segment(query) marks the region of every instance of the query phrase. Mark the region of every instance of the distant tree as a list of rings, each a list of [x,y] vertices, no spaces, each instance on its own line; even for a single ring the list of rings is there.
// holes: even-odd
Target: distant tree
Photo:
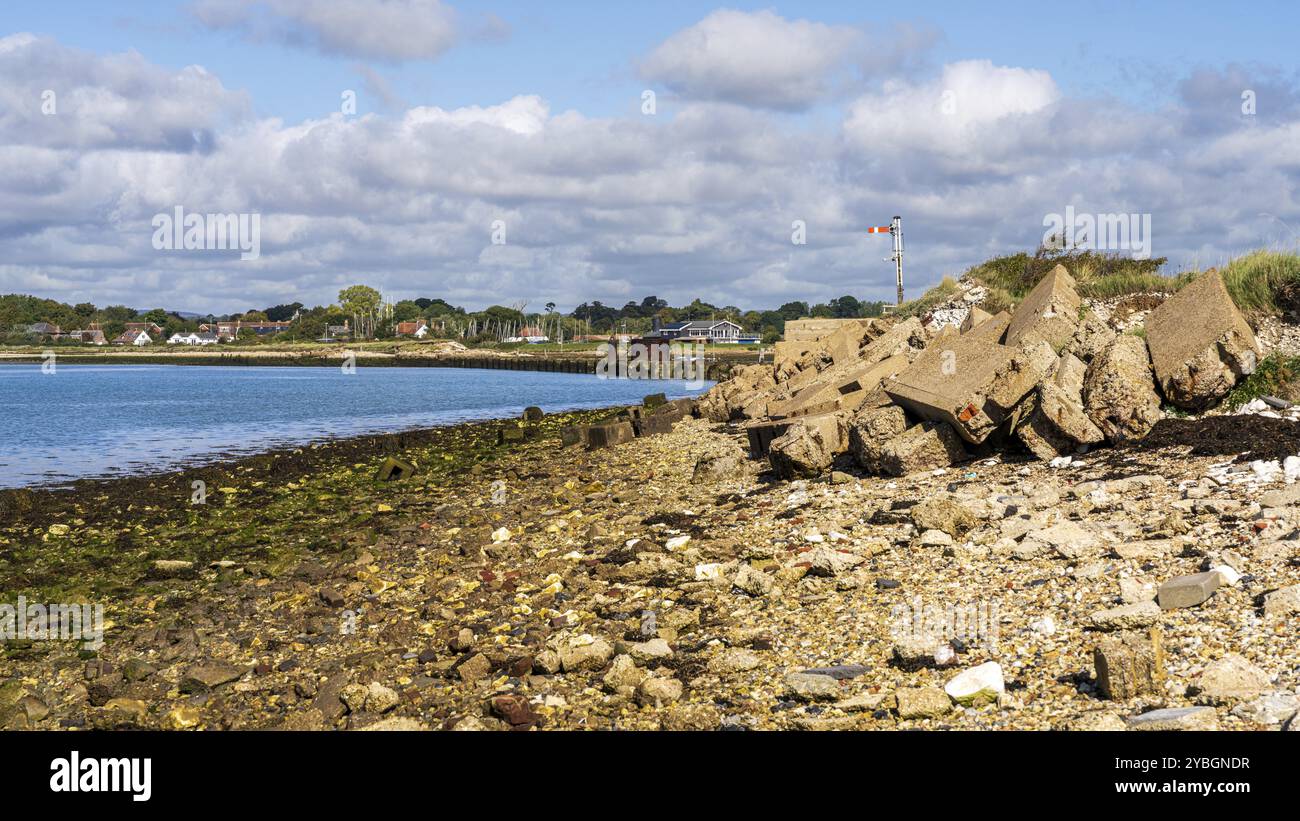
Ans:
[[[796,320],[802,317],[809,316],[810,312],[808,303],[800,301],[785,303],[777,311],[785,321]]]
[[[832,313],[835,318],[856,318],[861,316],[861,311],[862,305],[857,299],[850,295],[846,295],[830,301],[830,306]]]
[[[364,285],[355,285],[340,291],[338,297],[340,305],[344,311],[352,316],[356,335],[360,338],[368,338],[373,336],[374,328],[382,302],[381,294],[374,288]]]
[[[415,301],[408,300],[404,300],[394,304],[392,319],[393,323],[405,322],[415,320],[421,317],[424,311]]]
[[[268,314],[254,309],[243,314],[240,321],[249,322],[264,322],[269,320]]]
[[[305,306],[298,302],[293,303],[273,306],[266,309],[264,313],[267,319],[271,321],[290,321],[296,313]]]

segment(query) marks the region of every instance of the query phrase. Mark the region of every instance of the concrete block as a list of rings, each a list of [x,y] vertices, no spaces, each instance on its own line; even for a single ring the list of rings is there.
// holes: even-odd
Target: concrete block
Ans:
[[[1005,344],[1016,348],[1030,342],[1045,341],[1055,350],[1059,350],[1071,339],[1079,322],[1079,311],[1082,303],[1075,289],[1076,284],[1064,266],[1058,265],[1045,276],[1025,298],[1012,316],[1005,335]]]
[[[1166,399],[1177,406],[1191,410],[1202,410],[1215,404],[1230,392],[1239,379],[1254,371],[1262,352],[1249,325],[1238,310],[1217,271],[1209,271],[1200,275],[1155,309],[1146,320],[1146,335],[1157,382]]]
[[[1157,592],[1157,600],[1162,610],[1193,607],[1205,602],[1213,595],[1220,583],[1222,576],[1216,571],[1207,571],[1201,573],[1173,578],[1160,585]]]

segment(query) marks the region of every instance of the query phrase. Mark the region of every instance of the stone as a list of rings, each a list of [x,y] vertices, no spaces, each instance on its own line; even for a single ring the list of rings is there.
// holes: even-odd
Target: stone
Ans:
[[[764,596],[772,591],[774,584],[774,579],[769,575],[755,569],[747,563],[742,563],[733,579],[733,586],[752,596]]]
[[[896,691],[897,711],[900,718],[906,720],[929,719],[939,718],[952,710],[952,703],[947,693],[935,687],[917,687],[915,688],[901,688]]]
[[[417,469],[410,462],[390,456],[385,458],[377,470],[374,477],[376,481],[385,482],[403,481],[415,475]]]
[[[951,426],[944,423],[927,422],[910,428],[887,444],[882,450],[879,462],[881,474],[892,476],[902,476],[912,473],[949,467],[968,458],[961,440]]]
[[[924,350],[909,367],[895,378],[883,380],[883,389],[895,402],[914,415],[925,420],[948,423],[966,441],[976,444],[984,442],[1004,419],[1003,411],[985,400],[1000,373],[1004,373],[1011,365],[1016,349],[968,336],[949,336],[935,341]]]
[[[684,689],[682,682],[674,678],[655,676],[649,676],[639,685],[636,695],[638,703],[648,706],[657,706],[678,701],[682,696]]]
[[[491,662],[481,653],[470,657],[456,667],[457,675],[466,683],[473,683],[487,677],[491,672]]]
[[[1005,687],[1002,668],[997,662],[989,662],[964,671],[953,678],[945,685],[944,692],[955,702],[964,706],[976,707],[996,701],[1005,693]]]
[[[399,716],[392,716],[360,728],[359,731],[382,732],[416,732],[428,730],[426,726],[417,720],[409,717]]]
[[[184,693],[203,693],[228,683],[236,681],[241,678],[245,670],[223,662],[210,662],[190,667],[183,676],[179,685],[179,690]]]
[[[1163,415],[1155,389],[1145,340],[1135,335],[1125,334],[1116,337],[1104,351],[1088,366],[1084,388],[1084,406],[1090,419],[1111,443],[1143,438]]]
[[[1130,630],[1148,627],[1157,622],[1162,611],[1159,605],[1152,599],[1125,605],[1095,612],[1090,616],[1091,625],[1100,630]]]
[[[492,698],[490,702],[490,709],[492,714],[508,724],[515,730],[528,730],[539,722],[539,717],[534,711],[526,698],[520,695],[512,694],[504,694]]]
[[[977,326],[992,318],[993,315],[977,306],[972,306],[959,326],[959,331],[963,334],[967,333]]]
[[[1208,571],[1191,575],[1176,577],[1161,584],[1157,591],[1157,597],[1160,608],[1164,610],[1197,606],[1209,599],[1220,585],[1222,578],[1217,572]]]
[[[1231,711],[1232,715],[1254,724],[1265,725],[1278,725],[1293,719],[1300,709],[1300,696],[1292,693],[1274,693],[1237,704]]]
[[[761,660],[757,654],[747,648],[739,647],[729,647],[709,660],[707,668],[710,672],[722,676],[748,671],[758,668],[761,664]]]
[[[788,674],[785,678],[785,691],[787,696],[796,700],[809,701],[834,700],[839,698],[841,692],[839,682],[833,677],[815,674],[798,672]]]
[[[934,665],[936,651],[941,647],[946,645],[940,640],[929,636],[912,634],[897,636],[891,650],[891,656],[895,662],[906,668]]]
[[[152,575],[156,578],[178,578],[191,575],[194,569],[193,561],[177,560],[155,560],[152,566]]]
[[[738,454],[724,454],[702,457],[698,460],[693,471],[692,482],[697,483],[714,483],[728,481],[732,481],[745,475],[744,459]]]
[[[1099,710],[1086,713],[1073,722],[1071,729],[1078,731],[1098,732],[1105,731],[1124,731],[1129,728],[1124,719],[1113,713]]]
[[[1236,307],[1217,270],[1210,270],[1198,276],[1161,304],[1147,317],[1145,326],[1156,378],[1168,402],[1188,410],[1199,411],[1214,405],[1229,393],[1241,378],[1254,372],[1262,352],[1249,325]]]
[[[1142,694],[1156,694],[1161,692],[1165,676],[1162,635],[1156,627],[1144,635],[1134,632],[1125,632],[1112,637],[1103,638],[1094,648],[1093,659],[1098,689],[1104,696],[1113,700],[1126,700]]]
[[[657,662],[673,656],[673,651],[666,640],[662,638],[656,638],[645,642],[631,644],[627,646],[627,654],[637,661],[643,663]]]
[[[865,403],[848,426],[849,450],[858,464],[872,473],[882,473],[884,452],[891,442],[909,427],[904,410],[882,396],[883,401]]]
[[[1051,376],[1039,384],[1037,393],[1030,398],[1022,419],[1015,424],[1015,434],[1022,444],[1042,460],[1073,454],[1082,446],[1102,443],[1105,434],[1090,419],[1083,405],[1083,390],[1086,367],[1080,360],[1067,353],[1059,359]]]
[[[905,353],[897,353],[883,360],[856,359],[822,373],[809,384],[799,388],[792,396],[768,403],[767,414],[773,418],[796,417],[838,411],[855,412],[871,393],[878,389],[883,379],[894,377],[910,364],[910,356]]]
[[[616,421],[602,424],[594,424],[587,427],[587,449],[593,450],[625,443],[635,439],[635,429],[630,421]]]
[[[798,561],[809,563],[809,575],[827,577],[836,576],[861,564],[865,561],[863,557],[829,547],[819,546],[808,552],[798,556]]]
[[[585,634],[570,637],[560,642],[558,649],[562,668],[566,673],[582,670],[601,670],[608,664],[614,653],[614,647],[605,639]]]
[[[1001,342],[1011,319],[1011,314],[1005,310],[967,329],[963,322],[962,335],[972,338],[992,342]]]
[[[1256,697],[1270,688],[1269,676],[1238,653],[1230,653],[1206,666],[1200,677],[1193,687],[1198,697],[1212,704],[1224,704]]]
[[[529,406],[524,409],[521,419],[527,422],[534,422],[541,421],[545,416],[544,412],[540,407],[534,406]]]
[[[392,689],[377,682],[372,682],[367,686],[364,702],[364,707],[366,711],[379,714],[385,713],[397,707],[400,701],[398,693]]]
[[[837,413],[798,417],[785,433],[771,442],[768,455],[774,473],[781,478],[814,477],[822,474],[830,467],[836,455],[845,451],[848,446],[846,416]]]
[[[1217,715],[1213,707],[1195,707],[1157,709],[1128,719],[1128,726],[1131,730],[1154,731],[1204,730],[1219,730]]]
[[[1300,481],[1284,488],[1266,492],[1260,496],[1259,501],[1262,508],[1282,508],[1300,505]]]
[[[586,447],[589,441],[589,435],[587,426],[583,425],[567,426],[561,429],[560,433],[561,441],[561,447],[565,448],[579,445]]]
[[[1119,580],[1120,595],[1121,601],[1127,604],[1138,604],[1144,602],[1154,602],[1156,588],[1154,584],[1137,579],[1125,577]]]
[[[1300,613],[1300,585],[1292,585],[1269,593],[1264,596],[1263,611],[1266,616],[1285,616]]]
[[[1064,559],[1076,559],[1101,552],[1102,542],[1098,535],[1077,522],[1066,520],[1046,528],[1029,532],[1021,544],[1027,546],[1037,545],[1041,548],[1049,548]]]
[[[1012,315],[1004,340],[1008,346],[1018,347],[1028,342],[1046,342],[1054,349],[1061,349],[1073,336],[1078,325],[1081,300],[1076,291],[1076,283],[1064,266],[1058,265],[1031,290]]]
[[[1006,419],[1017,406],[1057,367],[1058,357],[1051,345],[1040,341],[1017,348],[1009,360],[996,372],[985,396],[986,403],[996,409],[998,418]]]
[[[631,694],[649,674],[638,667],[632,657],[628,655],[618,655],[615,659],[601,680],[609,690],[616,692],[625,691]]]
[[[949,497],[937,496],[922,500],[909,510],[914,525],[920,530],[939,530],[956,539],[962,538],[979,523],[977,518],[963,505]]]

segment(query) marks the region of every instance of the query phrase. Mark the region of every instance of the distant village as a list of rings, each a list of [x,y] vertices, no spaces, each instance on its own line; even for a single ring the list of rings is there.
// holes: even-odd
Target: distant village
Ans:
[[[170,345],[206,346],[247,338],[249,332],[259,337],[276,335],[289,330],[293,323],[289,321],[232,321],[201,323],[196,331],[178,331],[168,336],[161,326],[153,322],[127,322],[125,331],[111,339],[107,338],[98,323],[89,323],[86,329],[64,330],[52,323],[38,322],[26,327],[29,336],[87,345],[144,346],[164,342]],[[661,324],[656,321],[651,331],[640,336],[626,333],[588,334],[575,336],[571,341],[594,342],[625,340],[718,344],[760,344],[762,337],[747,332],[738,324],[729,320],[691,320]],[[541,327],[526,325],[520,327],[516,334],[504,338],[502,342],[540,344],[550,342],[551,338]],[[393,336],[425,339],[430,333],[430,325],[421,319],[396,323]],[[345,319],[344,324],[327,326],[326,335],[315,340],[322,343],[351,340],[351,327]]]
[[[609,341],[678,342],[746,345],[769,344],[780,339],[786,321],[803,317],[838,318],[879,315],[880,304],[860,302],[849,295],[814,307],[802,302],[788,303],[775,310],[743,311],[733,306],[716,306],[697,300],[679,309],[654,296],[616,308],[597,302],[583,303],[566,315],[556,311],[554,303],[547,303],[544,312],[525,312],[527,302],[470,312],[439,299],[387,301],[373,287],[353,286],[340,291],[338,304],[308,308],[297,302],[221,317],[177,313],[158,309],[142,312],[121,305],[100,308],[88,303],[72,305],[25,295],[0,295],[0,342],[11,345],[41,344],[138,347],[151,346],[208,346],[232,343],[248,344],[269,341],[332,343],[374,339],[451,339],[468,345],[499,344],[593,343]]]

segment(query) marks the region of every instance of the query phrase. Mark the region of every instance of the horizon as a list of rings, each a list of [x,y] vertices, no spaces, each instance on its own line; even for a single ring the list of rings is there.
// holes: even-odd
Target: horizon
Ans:
[[[0,40],[0,193],[1,291],[64,301],[226,314],[292,302],[328,306],[342,287],[365,281],[395,301],[431,295],[473,311],[523,300],[569,313],[582,301],[617,306],[651,293],[679,305],[695,299],[752,310],[850,295],[864,301],[894,301],[889,242],[866,231],[900,213],[907,239],[905,282],[908,299],[994,255],[1035,250],[1063,214],[1133,217],[1148,255],[1169,258],[1164,273],[1215,266],[1256,247],[1295,248],[1300,239],[1300,73],[1281,39],[1262,36],[1300,18],[1294,6],[1263,3],[1225,17],[1166,3],[1135,8],[1107,2],[1072,8],[1078,26],[1041,25],[1041,39],[1000,24],[1042,9],[1018,3],[996,15],[939,2],[907,15],[866,15],[848,3],[673,3],[650,10],[569,5],[541,10],[521,3],[335,2],[325,11],[287,0],[150,1],[124,12],[85,2],[10,4]],[[256,217],[257,236],[188,252],[156,240],[157,218],[175,211]]]

